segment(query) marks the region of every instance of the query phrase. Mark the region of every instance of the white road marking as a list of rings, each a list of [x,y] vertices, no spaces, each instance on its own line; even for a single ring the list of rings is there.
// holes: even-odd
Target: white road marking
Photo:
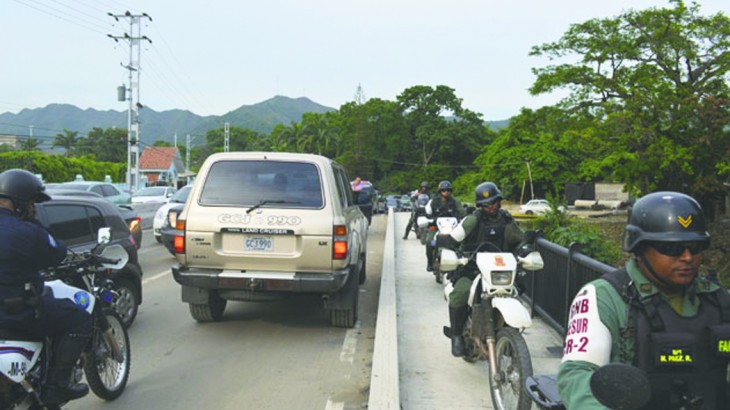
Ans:
[[[353,328],[348,330],[347,331],[344,339],[343,346],[340,356],[340,360],[344,362],[353,363],[357,342],[357,334],[360,328],[360,321],[358,320]]]
[[[170,274],[171,274],[171,270],[168,268],[167,270],[147,278],[142,281],[143,285],[151,282],[161,278]]]
[[[344,408],[344,402],[332,402],[332,401],[328,399],[327,404],[325,408],[325,410],[343,410]]]

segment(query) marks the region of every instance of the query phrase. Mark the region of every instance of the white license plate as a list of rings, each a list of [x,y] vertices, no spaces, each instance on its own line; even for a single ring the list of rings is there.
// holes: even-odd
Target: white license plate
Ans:
[[[273,238],[269,236],[262,237],[248,237],[244,238],[244,249],[247,251],[252,251],[269,252],[273,250]]]

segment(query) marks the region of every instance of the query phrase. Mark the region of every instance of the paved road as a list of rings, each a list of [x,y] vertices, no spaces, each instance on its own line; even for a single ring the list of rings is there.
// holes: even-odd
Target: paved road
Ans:
[[[171,276],[170,267],[175,261],[160,244],[156,243],[150,230],[145,231],[140,257],[144,272],[145,299],[136,321],[130,329],[132,352],[132,365],[129,383],[123,395],[113,402],[104,402],[92,394],[67,406],[71,409],[289,409],[312,409],[339,410],[363,408],[368,398],[376,312],[381,269],[385,216],[373,218],[368,245],[368,280],[361,287],[359,317],[356,327],[352,329],[334,328],[330,326],[319,296],[298,296],[282,301],[266,303],[229,303],[222,322],[201,324],[191,319],[187,305],[180,302],[180,287]]]

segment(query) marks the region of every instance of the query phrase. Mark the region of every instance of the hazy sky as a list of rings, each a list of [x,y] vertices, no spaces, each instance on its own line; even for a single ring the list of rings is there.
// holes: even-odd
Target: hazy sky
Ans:
[[[535,108],[555,102],[560,95],[532,97],[527,90],[535,80],[530,68],[546,65],[547,61],[527,55],[532,46],[557,40],[571,24],[597,17],[613,17],[630,8],[668,7],[670,2],[661,0],[440,0],[206,0],[0,0],[0,113],[40,107],[53,103],[68,103],[84,108],[126,110],[126,103],[117,101],[116,87],[127,83],[128,72],[120,64],[129,64],[129,48],[126,42],[115,43],[107,34],[122,35],[130,30],[127,20],[117,22],[106,14],[147,13],[153,20],[144,20],[142,31],[153,43],[144,43],[141,58],[141,103],[155,110],[186,109],[201,115],[220,115],[244,105],[255,104],[279,94],[294,98],[303,96],[334,109],[353,99],[359,83],[366,97],[393,100],[406,88],[416,85],[446,85],[454,89],[466,108],[483,114],[485,120],[502,120],[517,114],[522,107]],[[699,2],[705,15],[720,11],[730,16],[730,0],[707,0]]]

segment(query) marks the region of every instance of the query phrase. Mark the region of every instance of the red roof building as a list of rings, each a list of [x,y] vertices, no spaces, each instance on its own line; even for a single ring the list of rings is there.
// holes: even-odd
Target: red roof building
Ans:
[[[147,185],[169,185],[176,186],[180,174],[184,172],[184,166],[179,151],[176,147],[146,147],[140,156],[139,165],[141,177],[147,180]]]

